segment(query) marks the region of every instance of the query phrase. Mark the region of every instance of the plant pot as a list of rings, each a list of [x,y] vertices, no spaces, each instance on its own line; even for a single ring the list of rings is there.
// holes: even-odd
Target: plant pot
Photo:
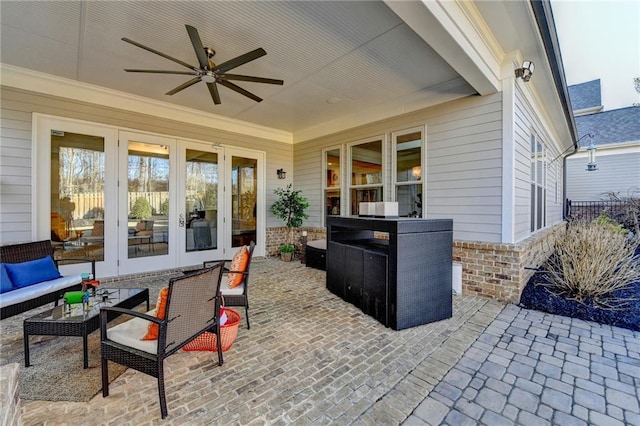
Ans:
[[[288,262],[292,260],[293,256],[293,252],[280,252],[281,260]]]

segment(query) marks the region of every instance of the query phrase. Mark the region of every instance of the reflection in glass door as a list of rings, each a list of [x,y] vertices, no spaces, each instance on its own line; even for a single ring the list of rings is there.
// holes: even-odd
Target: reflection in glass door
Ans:
[[[232,227],[231,231],[232,237],[232,247],[237,247],[248,244],[252,241],[258,243],[257,238],[257,217],[258,161],[254,158],[249,158],[232,156],[231,173],[231,191]]]
[[[223,156],[217,152],[218,148],[198,143],[180,141],[178,147],[178,157],[182,160],[178,162],[177,208],[178,214],[178,238],[176,242],[178,249],[178,263],[182,266],[201,265],[203,261],[223,258],[222,247],[222,208],[223,202],[221,194],[223,170],[220,161]]]
[[[55,250],[53,255],[56,259],[81,257],[99,262],[104,260],[105,154],[105,142],[103,137],[55,130],[51,130],[51,204],[51,240]]]
[[[175,140],[156,136],[120,132],[120,183],[119,224],[118,228],[120,273],[132,273],[172,268],[176,263],[175,250],[171,245],[175,245],[174,236],[175,225],[170,222],[176,198],[172,196],[175,184],[172,180],[172,172],[175,161]]]

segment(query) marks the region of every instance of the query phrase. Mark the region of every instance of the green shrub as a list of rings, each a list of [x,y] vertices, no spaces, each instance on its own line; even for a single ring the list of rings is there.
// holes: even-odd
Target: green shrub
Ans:
[[[626,287],[640,279],[640,261],[633,257],[640,240],[628,238],[626,234],[619,232],[618,228],[603,220],[589,222],[579,221],[570,223],[567,227],[566,232],[556,240],[553,253],[544,266],[548,273],[548,285],[554,288],[555,292],[582,303],[590,301],[599,306],[612,308],[621,306],[623,301],[612,299],[612,292]]]
[[[596,224],[604,227],[615,233],[625,234],[629,231],[625,229],[623,225],[617,222],[610,218],[606,211],[603,211],[595,220]]]
[[[282,253],[293,253],[295,250],[295,246],[290,244],[281,244],[281,246],[279,248],[279,252]]]
[[[151,206],[149,202],[146,198],[140,197],[135,200],[134,204],[131,209],[130,214],[130,218],[137,219],[149,219],[152,215],[152,210]]]

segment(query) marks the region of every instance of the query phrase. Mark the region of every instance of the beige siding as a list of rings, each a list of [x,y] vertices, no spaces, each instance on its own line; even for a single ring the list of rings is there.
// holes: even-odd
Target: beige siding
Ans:
[[[311,226],[321,226],[323,209],[322,188],[322,149],[383,134],[388,136],[391,132],[427,124],[426,218],[452,218],[454,222],[454,239],[501,242],[501,193],[502,99],[500,94],[482,97],[476,96],[392,118],[313,140],[294,145],[295,171],[295,185],[309,198],[311,206],[309,219],[304,225]],[[385,191],[385,200],[391,196]]]
[[[523,93],[520,85],[516,84],[515,103],[514,142],[515,146],[514,169],[514,229],[515,241],[520,241],[530,236],[530,137],[532,132],[536,133],[538,138],[546,145],[548,162],[546,187],[547,213],[546,227],[550,227],[562,221],[563,209],[562,186],[562,159],[554,160],[558,154],[557,146],[561,146],[558,140],[554,140],[543,124],[541,119],[535,112]],[[558,195],[556,199],[556,190]]]
[[[282,225],[273,216],[267,207],[274,201],[273,190],[277,187],[292,181],[293,173],[288,174],[285,181],[277,180],[276,169],[283,168],[291,173],[293,167],[293,149],[292,145],[211,128],[163,119],[141,113],[135,113],[97,105],[49,96],[1,86],[0,147],[0,191],[0,243],[32,240],[31,221],[31,174],[32,143],[31,139],[32,113],[40,113],[109,125],[135,130],[151,132],[171,136],[246,148],[262,151],[266,153],[267,196],[265,209],[267,213],[267,227]]]
[[[607,199],[605,192],[616,192],[623,197],[629,196],[632,188],[640,189],[640,145],[636,145],[635,152],[627,152],[616,154],[614,149],[605,151],[598,150],[596,159],[598,171],[586,172],[587,157],[568,157],[567,162],[567,198],[576,201],[589,201]]]

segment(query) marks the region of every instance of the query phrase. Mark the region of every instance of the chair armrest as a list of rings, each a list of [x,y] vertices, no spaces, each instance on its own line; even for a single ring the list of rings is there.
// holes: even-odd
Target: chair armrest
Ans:
[[[59,267],[61,262],[64,264],[65,262],[72,261],[76,263],[91,263],[91,274],[92,272],[94,278],[96,278],[95,271],[95,259],[81,258],[64,258],[60,259],[55,259],[54,261],[57,268]]]
[[[160,324],[165,321],[149,314],[129,309],[117,307],[100,307],[100,327],[101,341],[106,340],[106,334],[108,318],[108,312],[115,312],[119,314],[122,314],[140,318],[147,320],[153,323]]]

